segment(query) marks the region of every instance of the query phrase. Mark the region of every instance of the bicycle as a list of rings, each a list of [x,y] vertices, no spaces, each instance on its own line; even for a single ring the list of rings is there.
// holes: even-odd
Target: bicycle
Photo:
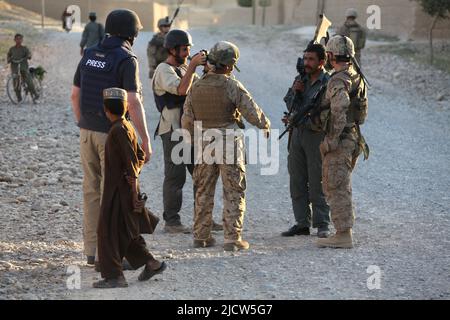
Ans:
[[[30,95],[34,103],[36,103],[37,98],[32,95],[25,80],[22,75],[21,71],[21,65],[25,59],[20,60],[13,60],[11,63],[17,64],[18,69],[18,73],[13,73],[8,76],[7,85],[6,83],[7,94],[12,103],[18,105],[23,104],[27,99],[28,95]],[[36,92],[39,98],[42,98],[43,92],[43,88],[42,83],[43,75],[38,75],[37,68],[30,67],[29,70]],[[19,94],[18,96],[17,91]],[[21,97],[21,99],[18,98]]]

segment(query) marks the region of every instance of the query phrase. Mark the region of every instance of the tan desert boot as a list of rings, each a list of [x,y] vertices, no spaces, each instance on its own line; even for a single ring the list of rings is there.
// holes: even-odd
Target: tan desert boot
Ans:
[[[242,240],[231,243],[225,243],[223,247],[225,251],[235,251],[244,250],[248,250],[249,248],[250,247],[248,242],[243,240]]]
[[[329,238],[319,238],[317,241],[317,245],[322,248],[327,248],[325,247],[334,248],[344,248],[348,249],[353,248],[353,247],[352,229],[349,229],[345,231],[338,232],[333,236]]]

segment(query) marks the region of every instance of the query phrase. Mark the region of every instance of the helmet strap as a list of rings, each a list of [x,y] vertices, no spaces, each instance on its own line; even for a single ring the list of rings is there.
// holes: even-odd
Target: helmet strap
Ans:
[[[337,63],[338,62],[351,62],[351,56],[348,49],[347,44],[346,37],[342,35],[341,36],[342,41],[343,39],[344,45],[344,56],[336,56]]]

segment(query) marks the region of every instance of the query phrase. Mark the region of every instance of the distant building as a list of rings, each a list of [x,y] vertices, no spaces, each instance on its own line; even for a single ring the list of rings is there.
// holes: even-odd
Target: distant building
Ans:
[[[299,26],[316,24],[318,14],[323,11],[336,27],[344,22],[346,9],[352,7],[357,9],[360,15],[359,19],[362,23],[368,18],[367,9],[369,5],[378,5],[381,9],[381,33],[398,37],[403,40],[424,38],[428,37],[428,29],[433,19],[423,12],[418,2],[409,0],[273,0],[271,5],[266,11],[266,25],[286,24]],[[89,11],[96,11],[100,21],[104,21],[109,11],[119,7],[126,7],[136,11],[142,20],[145,30],[154,30],[155,22],[161,15],[173,13],[177,0],[50,0],[46,0],[46,13],[52,18],[59,19],[62,11],[66,6],[72,4],[80,6],[82,14],[82,19],[87,20]],[[183,22],[182,26],[237,25],[249,25],[252,20],[252,9],[239,7],[236,0],[185,0],[179,18]],[[435,38],[450,38],[450,19],[438,23],[435,30]],[[21,0],[9,0],[9,2],[39,13],[41,1]],[[256,20],[260,26],[262,17],[262,9],[258,6]]]

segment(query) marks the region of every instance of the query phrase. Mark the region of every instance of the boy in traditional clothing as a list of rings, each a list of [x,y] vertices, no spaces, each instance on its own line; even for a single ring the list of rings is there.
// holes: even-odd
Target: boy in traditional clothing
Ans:
[[[127,111],[127,92],[119,88],[110,88],[103,91],[105,113],[112,125],[108,135],[105,147],[105,173],[104,190],[101,207],[101,211],[98,228],[98,250],[100,270],[103,279],[93,284],[93,288],[106,288],[127,287],[128,285],[124,277],[122,267],[122,258],[126,258],[134,269],[146,266],[138,278],[141,282],[148,280],[155,275],[163,272],[166,268],[166,264],[155,259],[147,249],[145,241],[141,235],[140,227],[143,221],[150,223],[144,209],[145,201],[141,199],[139,191],[138,177],[145,160],[145,153],[139,145],[135,131],[131,124],[124,118]]]

